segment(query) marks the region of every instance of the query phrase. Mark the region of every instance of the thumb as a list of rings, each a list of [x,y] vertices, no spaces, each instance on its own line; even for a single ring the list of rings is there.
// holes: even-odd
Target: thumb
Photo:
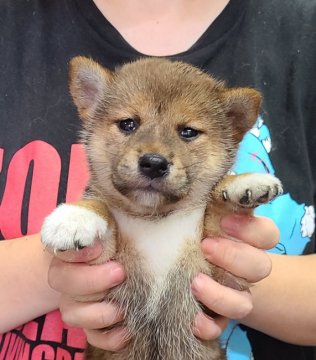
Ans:
[[[56,257],[61,260],[65,262],[77,263],[82,262],[89,262],[97,258],[101,255],[102,251],[102,246],[100,241],[95,241],[95,243],[91,246],[85,247],[79,250],[74,250],[58,251],[53,255]]]

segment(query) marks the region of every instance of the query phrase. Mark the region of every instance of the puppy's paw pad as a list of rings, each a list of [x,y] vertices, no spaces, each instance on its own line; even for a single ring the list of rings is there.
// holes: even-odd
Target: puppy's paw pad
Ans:
[[[269,174],[258,174],[248,174],[244,176],[237,177],[236,180],[229,184],[227,188],[223,190],[222,196],[224,201],[228,201],[229,200],[233,203],[241,207],[246,208],[254,208],[259,205],[267,203],[273,200],[274,198],[283,193],[282,185],[279,179]]]
[[[95,240],[104,238],[108,227],[107,222],[100,216],[91,210],[79,206],[67,204],[62,204],[55,209],[44,221],[41,232],[41,239],[44,246],[55,251],[78,250],[93,244]]]

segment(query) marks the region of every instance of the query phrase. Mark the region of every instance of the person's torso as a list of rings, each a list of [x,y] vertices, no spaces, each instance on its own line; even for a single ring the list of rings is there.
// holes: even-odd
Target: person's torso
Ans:
[[[66,0],[58,2],[36,1],[15,3],[8,0],[0,3],[0,54],[0,126],[0,238],[9,239],[38,232],[45,216],[61,202],[78,200],[88,180],[88,172],[82,147],[78,142],[79,120],[69,95],[67,80],[68,62],[75,55],[87,56],[112,69],[119,65],[143,56],[129,45],[97,9],[92,1]],[[277,224],[281,233],[280,243],[271,251],[281,254],[297,254],[313,252],[314,214],[314,187],[315,161],[311,156],[313,135],[306,130],[316,109],[311,105],[315,95],[311,70],[316,63],[315,55],[308,51],[313,40],[308,34],[307,25],[311,26],[316,7],[295,1],[284,9],[280,1],[270,1],[265,4],[255,1],[231,0],[223,12],[192,47],[188,51],[169,58],[192,63],[232,86],[249,86],[260,90],[263,95],[262,110],[256,124],[243,140],[234,171],[238,173],[252,171],[275,174],[283,182],[285,193],[275,201],[258,209],[257,214],[271,217]],[[57,311],[33,321],[7,334],[0,336],[0,359],[81,359],[85,340],[81,330],[68,328],[61,320]],[[232,322],[222,338],[229,360],[267,359],[290,360],[312,359],[312,349],[286,344]]]

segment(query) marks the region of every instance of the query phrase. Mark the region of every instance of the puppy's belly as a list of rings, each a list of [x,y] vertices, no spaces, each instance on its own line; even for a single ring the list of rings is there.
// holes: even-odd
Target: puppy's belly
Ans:
[[[204,219],[204,209],[197,209],[189,213],[176,213],[156,221],[150,221],[131,217],[116,211],[112,211],[119,229],[117,260],[123,264],[126,269],[127,278],[122,284],[112,289],[107,295],[106,300],[112,301],[120,306],[125,314],[124,326],[126,325],[131,337],[128,346],[117,353],[106,352],[96,349],[90,349],[90,356],[86,359],[121,360],[173,360],[177,359],[186,360],[222,360],[221,351],[217,342],[203,342],[196,338],[192,330],[192,326],[195,316],[201,308],[190,291],[192,278],[200,271],[210,275],[212,271],[201,250],[200,243]]]
[[[110,300],[120,305],[125,313],[125,323],[131,336],[129,346],[118,354],[107,353],[102,359],[111,360],[138,360],[142,359],[151,360],[219,360],[221,352],[218,345],[214,342],[203,342],[195,337],[192,330],[192,326],[195,316],[201,308],[190,291],[192,278],[200,271],[210,275],[211,270],[208,263],[204,258],[200,248],[200,243],[183,244],[183,250],[178,256],[174,264],[170,265],[170,270],[159,273],[159,280],[155,279],[147,273],[148,266],[144,269],[141,259],[131,251],[119,252],[118,260],[123,263],[127,263],[127,280],[113,290],[108,295]]]

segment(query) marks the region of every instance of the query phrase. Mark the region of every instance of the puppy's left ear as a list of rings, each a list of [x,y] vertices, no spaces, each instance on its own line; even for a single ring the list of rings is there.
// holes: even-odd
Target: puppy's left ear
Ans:
[[[72,59],[69,64],[69,82],[70,92],[82,120],[89,120],[93,117],[97,107],[104,98],[108,87],[113,78],[113,73],[92,60],[84,57],[79,56]]]
[[[259,114],[261,102],[261,96],[259,92],[253,89],[249,88],[236,88],[232,89],[224,89],[222,94],[222,98],[224,102],[226,110],[226,115],[231,121],[234,131],[234,139],[239,143],[247,131],[250,130],[255,123]]]

